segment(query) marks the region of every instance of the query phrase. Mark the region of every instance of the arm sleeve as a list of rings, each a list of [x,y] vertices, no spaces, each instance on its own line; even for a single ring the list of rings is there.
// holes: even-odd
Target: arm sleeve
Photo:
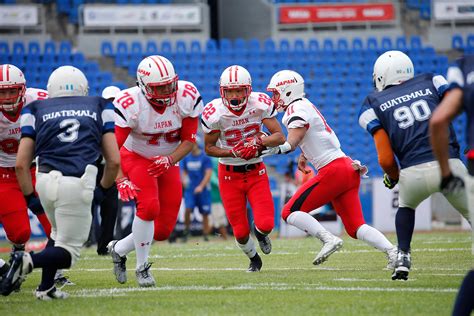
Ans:
[[[266,111],[264,111],[262,119],[265,119],[275,117],[277,114],[276,108],[268,95],[264,93],[259,93],[258,96],[258,101],[263,104],[264,107],[266,107]]]
[[[195,143],[196,141],[198,122],[198,117],[187,117],[182,120],[182,126],[180,131],[181,141],[189,141]]]
[[[442,97],[447,90],[448,86],[448,83],[444,77],[440,75],[434,75],[432,81],[434,86],[437,91],[439,96]]]
[[[449,67],[447,74],[447,79],[449,86],[448,85],[448,90],[450,90],[456,88],[463,88],[465,83],[464,82],[464,77],[461,69],[457,63],[456,65]]]
[[[294,110],[291,115],[288,116],[287,121],[287,125],[288,129],[295,128],[299,128],[303,127],[308,128],[309,124],[309,122],[308,113],[301,107],[295,105]]]
[[[115,129],[115,120],[114,115],[115,117],[114,109],[115,109],[112,103],[109,102],[104,99],[102,99],[105,104],[101,115],[103,127],[102,128],[102,133],[104,134],[110,132],[114,133]]]
[[[203,101],[201,96],[198,90],[195,85],[190,82],[186,82],[184,87],[189,86],[195,89],[196,93],[193,93],[191,89],[185,88],[189,93],[184,93],[180,96],[183,98],[179,104],[181,115],[184,117],[198,117],[201,113],[203,109]]]
[[[377,130],[382,128],[382,126],[376,114],[374,109],[371,107],[370,102],[368,98],[366,98],[363,104],[359,113],[359,124],[361,127],[372,135],[374,135],[374,134]]]
[[[115,133],[119,149],[122,147],[125,142],[131,131],[131,128],[129,127],[125,127],[115,126]]]
[[[218,118],[218,113],[216,113],[216,108],[210,103],[204,107],[203,112],[200,119],[201,120],[201,124],[203,131],[205,134],[209,134],[220,131],[220,128]]]
[[[388,174],[391,179],[397,180],[399,177],[399,170],[394,155],[388,135],[383,128],[379,128],[373,135],[378,157],[378,161],[384,172]]]
[[[31,110],[32,106],[34,106],[36,102],[35,102],[30,105],[23,108],[21,112],[20,124],[21,130],[21,137],[29,137],[35,140],[36,136],[36,132],[35,127],[36,119]]]

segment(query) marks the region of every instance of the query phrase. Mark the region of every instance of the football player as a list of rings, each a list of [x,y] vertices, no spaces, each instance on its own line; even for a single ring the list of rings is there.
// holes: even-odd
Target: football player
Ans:
[[[466,189],[468,205],[471,221],[474,215],[474,55],[469,55],[457,61],[456,64],[448,69],[447,78],[449,85],[446,95],[435,111],[430,121],[430,126],[431,142],[434,153],[439,163],[441,171],[441,182],[443,185],[442,190],[446,192],[454,192],[458,190],[463,190],[463,180],[451,170],[448,153],[449,149],[448,129],[450,123],[456,116],[465,111],[467,115],[467,142],[470,149],[467,154],[468,168],[468,173],[464,179],[466,185]],[[470,315],[474,308],[474,302],[472,299],[474,296],[474,270],[470,270],[465,278],[460,288],[456,301],[452,315]],[[472,241],[472,252],[474,255],[474,232],[473,230]]]
[[[34,194],[26,201],[24,199],[16,177],[14,168],[21,134],[20,127],[20,115],[22,108],[32,101],[46,99],[48,95],[47,91],[39,89],[30,88],[26,88],[26,81],[23,72],[15,66],[10,64],[0,65],[0,201],[2,201],[0,208],[0,223],[2,223],[8,239],[13,243],[13,250],[24,250],[24,245],[30,237],[31,232],[27,208],[29,208],[38,218],[43,227],[46,234],[49,237],[51,230],[51,226],[36,194]],[[30,171],[33,182],[35,181],[35,169],[33,166]]]
[[[265,93],[257,92],[252,92],[252,83],[250,74],[243,66],[233,65],[224,70],[220,78],[220,98],[213,100],[206,105],[201,116],[202,127],[205,134],[205,151],[210,156],[219,157],[218,177],[220,193],[227,217],[232,227],[237,244],[250,260],[248,272],[259,272],[262,266],[262,261],[256,250],[253,240],[250,236],[250,228],[247,216],[247,200],[252,209],[255,225],[255,234],[263,253],[268,255],[271,251],[271,242],[268,236],[274,226],[274,206],[265,166],[258,154],[267,146],[276,146],[284,142],[284,137],[280,126],[275,117],[277,113],[270,99]],[[262,124],[268,129],[271,135],[265,137],[261,134]],[[243,144],[246,139],[250,145],[244,148]]]
[[[443,179],[440,186],[439,176],[440,172],[439,164],[435,160],[430,144],[429,135],[429,121],[432,111],[437,107],[447,88],[447,82],[443,76],[426,73],[414,77],[414,68],[411,59],[401,51],[388,51],[380,56],[374,64],[373,79],[376,90],[367,96],[361,108],[359,115],[359,125],[373,136],[378,156],[379,163],[385,173],[383,180],[386,187],[392,190],[399,182],[399,205],[395,222],[399,249],[397,262],[392,275],[393,280],[401,279],[407,280],[411,265],[410,247],[415,221],[415,210],[420,203],[434,193],[440,191],[448,200],[464,217],[468,218],[467,206],[465,192],[448,192],[444,189],[449,183],[449,178]],[[449,164],[454,174],[462,176],[466,174],[466,169],[459,157],[459,147],[453,127],[449,126]],[[399,166],[394,158],[398,158]]]
[[[182,198],[182,186],[178,162],[191,151],[196,139],[198,117],[202,110],[203,103],[200,94],[194,84],[187,81],[179,80],[171,62],[163,56],[154,55],[144,58],[137,67],[137,86],[123,90],[116,96],[114,102],[116,109],[116,135],[120,149],[122,174],[116,181],[121,200],[137,199],[137,210],[133,222],[131,234],[120,241],[111,241],[108,247],[114,262],[114,272],[118,283],[125,283],[127,279],[125,263],[127,253],[136,250],[136,277],[140,287],[155,286],[155,281],[149,270],[151,265],[148,261],[149,253],[153,239],[160,241],[165,240],[169,237],[175,226]]]
[[[341,150],[338,138],[318,109],[305,97],[304,86],[304,80],[301,75],[294,71],[288,70],[282,70],[273,75],[267,88],[272,94],[272,100],[279,111],[285,111],[282,121],[288,130],[287,140],[283,145],[263,151],[263,155],[272,154],[284,154],[294,150],[299,146],[302,152],[298,160],[298,169],[304,173],[311,172],[307,168],[308,161],[318,170],[317,175],[304,183],[284,206],[282,210],[282,219],[294,226],[323,241],[323,247],[313,260],[313,264],[318,265],[324,262],[333,253],[342,247],[342,240],[328,232],[317,220],[307,213],[330,202],[342,221],[346,231],[350,237],[361,240],[383,252],[387,255],[389,267],[394,264],[396,256],[396,247],[379,231],[365,223],[359,196],[360,176],[367,174],[367,168],[358,161],[354,161]]]
[[[54,277],[57,269],[70,268],[78,260],[82,246],[88,237],[92,218],[91,209],[93,197],[101,199],[113,184],[119,167],[119,154],[114,132],[114,114],[113,105],[100,97],[88,97],[88,81],[80,70],[71,66],[62,66],[55,70],[49,77],[47,86],[49,99],[35,102],[23,109],[21,117],[21,138],[15,168],[20,188],[28,201],[35,194],[31,179],[30,167],[33,157],[37,157],[37,177],[36,186],[41,202],[52,224],[51,238],[54,242],[54,246],[47,247],[39,253],[15,252],[11,259],[11,266],[0,285],[1,295],[9,295],[11,291],[19,287],[33,268],[42,268],[41,282],[35,292],[35,297],[41,300],[62,299],[69,295],[54,286]],[[101,152],[106,160],[104,175],[96,189],[97,168],[95,164]]]

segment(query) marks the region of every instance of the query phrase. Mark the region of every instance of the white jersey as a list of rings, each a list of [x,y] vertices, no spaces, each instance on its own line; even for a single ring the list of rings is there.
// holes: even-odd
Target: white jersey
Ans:
[[[15,166],[16,157],[21,136],[20,121],[20,111],[16,118],[10,118],[0,111],[0,167],[5,167],[10,168]],[[26,88],[24,106],[34,101],[48,98],[48,94],[46,90],[31,88]]]
[[[179,80],[176,101],[173,105],[166,107],[165,111],[161,114],[155,111],[143,94],[138,86],[123,90],[115,97],[114,104],[116,108],[115,123],[118,126],[124,128],[131,128],[131,132],[124,144],[125,148],[146,158],[151,158],[155,156],[166,156],[170,154],[177,148],[181,141],[180,132],[181,134],[182,120],[187,117],[197,118],[201,112],[203,105],[202,99],[197,89],[191,82]]]
[[[337,158],[344,157],[344,153],[340,148],[340,143],[334,131],[329,126],[324,118],[314,105],[308,99],[304,98],[295,102],[288,106],[283,117],[282,122],[289,129],[294,128],[307,127],[307,132],[299,145],[304,155],[313,165],[318,170]]]
[[[242,114],[238,116],[234,114],[223,104],[222,99],[215,99],[206,105],[203,111],[201,122],[204,133],[221,132],[218,141],[218,146],[224,149],[231,150],[237,143],[246,138],[254,135],[261,131],[262,120],[276,116],[277,112],[274,108],[270,98],[264,93],[252,92],[249,98],[248,103]],[[221,157],[218,161],[223,164],[234,165],[241,165],[257,163],[262,161],[261,157],[249,160],[245,160],[240,158],[228,157]]]

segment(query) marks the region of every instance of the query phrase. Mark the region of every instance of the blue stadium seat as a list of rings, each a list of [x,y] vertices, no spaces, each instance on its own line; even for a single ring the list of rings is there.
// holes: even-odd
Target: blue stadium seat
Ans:
[[[263,46],[264,46],[264,50],[268,52],[274,52],[276,50],[276,46],[274,40],[270,38],[265,40]]]
[[[363,42],[361,38],[355,37],[354,39],[353,37],[352,44],[352,49],[355,50],[362,50],[363,48]]]
[[[384,51],[392,50],[392,42],[390,38],[388,37],[382,37],[381,44],[381,49]]]
[[[7,42],[2,42],[4,41],[0,42],[0,54],[2,54],[6,55],[10,54],[10,51],[9,46]]]
[[[132,54],[136,56],[138,55],[139,56],[143,55],[143,51],[141,42],[137,41],[133,41],[131,44],[130,49],[130,54]]]
[[[376,38],[374,37],[368,37],[367,40],[367,46],[366,44],[367,50],[369,50],[376,51],[378,48],[378,43]]]
[[[37,41],[30,41],[28,44],[28,55],[39,55],[41,54],[41,50],[40,43]]]
[[[127,55],[128,53],[128,47],[127,43],[123,41],[119,41],[118,43],[117,41],[116,54],[117,55]]]
[[[157,45],[155,41],[149,41],[146,43],[146,47],[145,52],[147,56],[155,55],[158,54],[158,49]]]
[[[474,34],[470,34],[467,36],[466,47],[468,49],[473,49],[474,47]]]
[[[198,53],[200,54],[202,50],[201,47],[201,43],[199,41],[195,40],[194,39],[191,43],[191,45],[190,50],[192,54],[196,54]]]
[[[112,42],[106,40],[102,42],[101,47],[101,55],[104,56],[108,57],[109,56],[114,56],[113,45],[112,47]]]
[[[459,34],[454,34],[452,38],[452,48],[455,49],[460,50],[464,50],[464,46],[463,37]]]
[[[158,52],[162,55],[167,56],[171,55],[172,51],[172,46],[171,41],[167,40],[163,40],[161,43],[160,52]]]
[[[24,55],[26,52],[25,47],[23,42],[13,42],[12,53],[14,55]]]
[[[323,51],[333,51],[334,49],[334,45],[332,40],[328,38],[326,38],[325,40],[324,38],[323,45]]]
[[[71,54],[72,50],[72,45],[70,41],[61,41],[59,47],[59,53],[62,54]]]
[[[406,38],[404,36],[400,36],[396,38],[396,42],[395,46],[397,50],[399,50],[403,51],[407,50],[407,45]]]
[[[422,41],[420,36],[419,36],[413,35],[415,36],[411,36],[410,41],[410,48],[413,50],[421,50],[422,48]]]
[[[285,52],[291,51],[290,50],[290,43],[288,39],[281,39],[280,42],[279,46],[280,52],[286,51]]]
[[[258,39],[254,38],[252,39],[251,39],[247,42],[248,50],[251,53],[256,53],[260,52],[260,41]]]
[[[316,52],[320,50],[319,43],[317,39],[311,39],[308,44],[308,51],[311,52]]]
[[[337,49],[341,51],[347,51],[349,49],[349,45],[347,40],[344,38],[339,38],[337,42]]]

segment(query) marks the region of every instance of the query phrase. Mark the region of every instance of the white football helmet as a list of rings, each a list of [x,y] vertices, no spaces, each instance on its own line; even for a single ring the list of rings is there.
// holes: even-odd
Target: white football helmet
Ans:
[[[146,98],[152,106],[161,108],[164,106],[168,106],[173,105],[176,101],[178,86],[178,78],[173,65],[167,58],[157,55],[152,55],[142,60],[138,66],[137,71],[137,84]]]
[[[238,65],[234,65],[225,69],[221,75],[219,84],[220,86],[220,94],[224,105],[234,112],[239,112],[243,110],[247,104],[252,90],[252,82],[250,74],[244,67]],[[240,93],[236,91],[240,89]]]
[[[272,92],[272,100],[275,105],[276,109],[280,112],[285,110],[292,102],[305,96],[304,87],[304,80],[302,76],[296,72],[291,70],[282,70],[273,75],[267,87],[267,91]]]
[[[405,54],[402,51],[388,51],[378,57],[374,65],[373,74],[373,80],[375,88],[379,91],[384,90],[388,86],[393,85],[397,85],[414,77],[414,67],[410,58]]]
[[[89,88],[87,79],[81,70],[72,66],[62,66],[53,71],[50,76],[48,80],[47,87],[48,94],[50,98],[62,97],[75,96],[87,96]]]
[[[21,108],[24,102],[24,98],[26,90],[26,81],[23,73],[20,69],[13,65],[9,64],[0,65],[0,110],[3,112],[12,112],[17,110]]]

